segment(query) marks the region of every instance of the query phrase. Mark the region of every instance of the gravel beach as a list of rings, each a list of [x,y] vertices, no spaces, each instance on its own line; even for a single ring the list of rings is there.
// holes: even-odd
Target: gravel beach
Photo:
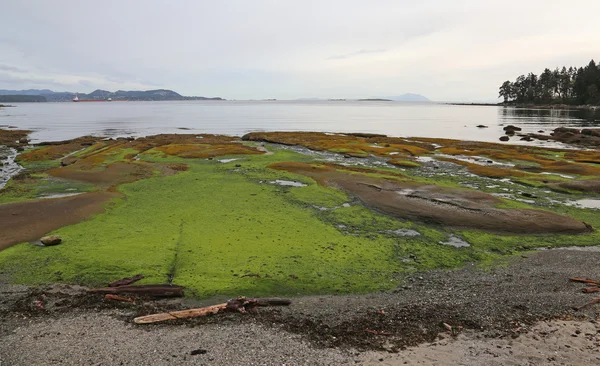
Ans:
[[[3,365],[59,364],[76,365],[143,365],[182,364],[233,365],[448,364],[476,365],[489,358],[488,364],[557,364],[587,365],[600,362],[597,305],[582,311],[571,310],[590,301],[598,296],[582,293],[583,284],[568,281],[572,277],[600,278],[600,252],[595,247],[586,250],[574,249],[546,250],[513,258],[492,269],[478,269],[473,266],[453,271],[435,271],[407,276],[403,287],[391,292],[348,296],[317,296],[296,298],[290,307],[264,310],[252,315],[225,314],[206,318],[143,326],[132,325],[133,317],[158,311],[206,305],[193,299],[170,301],[141,301],[136,304],[105,304],[98,295],[88,295],[84,288],[60,285],[37,289],[11,285],[1,285],[0,315],[2,323],[0,330],[0,359]],[[442,323],[455,327],[457,336],[452,336]]]

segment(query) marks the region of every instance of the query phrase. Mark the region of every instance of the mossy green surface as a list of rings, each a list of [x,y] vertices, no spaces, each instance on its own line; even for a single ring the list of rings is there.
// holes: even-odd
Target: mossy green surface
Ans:
[[[160,164],[181,163],[189,165],[189,170],[169,176],[157,176],[117,187],[124,196],[109,203],[106,212],[81,223],[54,231],[63,238],[65,243],[54,247],[40,247],[25,242],[0,252],[0,271],[16,283],[35,284],[59,282],[99,286],[116,279],[141,273],[146,276],[142,283],[163,283],[171,281],[189,289],[188,294],[199,297],[248,295],[253,296],[341,293],[361,293],[394,288],[401,282],[403,273],[438,268],[455,268],[470,262],[491,263],[504,256],[537,247],[569,245],[598,245],[600,234],[553,236],[500,235],[466,230],[452,230],[395,219],[366,208],[340,190],[321,186],[305,176],[267,168],[272,162],[310,162],[314,158],[284,149],[272,148],[273,155],[235,155],[232,162],[219,162],[227,156],[213,159],[188,159],[168,156],[154,149],[139,154],[140,160]],[[552,210],[584,221],[600,228],[600,216],[595,211],[552,205]],[[437,177],[425,176],[418,168],[407,173],[414,180],[458,187],[464,177],[449,175]],[[462,248],[441,245],[452,234],[470,242],[470,247]],[[505,200],[503,206],[513,208],[540,208],[520,201]],[[117,161],[134,152],[124,149],[109,153],[109,158]],[[277,179],[300,182],[307,185],[302,187],[281,186],[273,183]],[[372,176],[383,176],[385,171],[399,173],[399,168],[387,167]],[[420,234],[412,236],[400,234],[411,229]],[[474,180],[485,186],[491,180]]]
[[[18,180],[10,180],[6,186],[0,192],[0,204],[20,202],[42,198],[47,198],[58,197],[63,195],[67,195],[94,191],[96,189],[93,185],[80,182],[70,181],[49,176],[44,173],[31,173],[27,178]]]

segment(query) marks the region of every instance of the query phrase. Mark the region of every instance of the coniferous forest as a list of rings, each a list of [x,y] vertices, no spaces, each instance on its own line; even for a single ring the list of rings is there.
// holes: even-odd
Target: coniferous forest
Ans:
[[[592,59],[586,67],[568,67],[557,68],[553,71],[547,68],[539,75],[531,73],[517,77],[514,82],[506,81],[499,87],[499,97],[504,98],[504,103],[519,104],[535,104],[539,105],[554,104],[581,105],[600,105],[600,64],[596,64]]]

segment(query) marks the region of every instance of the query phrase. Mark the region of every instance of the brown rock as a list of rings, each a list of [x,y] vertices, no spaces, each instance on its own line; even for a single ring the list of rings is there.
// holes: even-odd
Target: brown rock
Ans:
[[[501,141],[508,141],[510,140],[509,136],[502,136],[498,139]]]
[[[40,241],[46,246],[52,246],[60,244],[62,242],[62,238],[60,236],[54,235],[49,235],[51,236],[46,236],[41,238]]]
[[[66,166],[71,165],[77,162],[78,160],[77,158],[73,157],[67,157],[61,160],[61,166]]]

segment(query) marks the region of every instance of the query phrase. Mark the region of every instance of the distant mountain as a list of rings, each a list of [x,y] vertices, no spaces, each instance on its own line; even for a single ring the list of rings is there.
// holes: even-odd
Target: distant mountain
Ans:
[[[398,96],[387,96],[382,98],[389,99],[394,101],[411,102],[430,102],[431,100],[424,96],[417,94],[409,93],[408,93]]]
[[[223,100],[223,98],[217,97],[213,98],[189,96],[184,96],[171,90],[162,89],[142,91],[126,91],[120,90],[113,92],[98,89],[88,94],[83,93],[63,92],[55,92],[51,90],[45,89],[15,90],[6,90],[0,89],[0,95],[8,96],[9,95],[14,96],[15,95],[42,96],[49,102],[66,102],[71,101],[76,95],[81,100],[104,100],[110,98],[113,100],[145,101],[181,100]]]

